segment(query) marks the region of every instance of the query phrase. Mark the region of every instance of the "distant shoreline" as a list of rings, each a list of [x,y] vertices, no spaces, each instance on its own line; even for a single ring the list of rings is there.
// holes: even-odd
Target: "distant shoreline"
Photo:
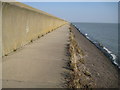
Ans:
[[[100,23],[107,24],[119,24],[117,23],[111,23],[107,22],[109,23],[105,22],[71,22],[74,23],[96,23],[100,24],[98,23],[102,24]]]

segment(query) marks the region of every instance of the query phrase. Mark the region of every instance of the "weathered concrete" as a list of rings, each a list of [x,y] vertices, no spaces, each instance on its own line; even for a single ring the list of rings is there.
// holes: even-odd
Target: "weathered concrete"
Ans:
[[[66,66],[66,62],[68,59],[68,57],[66,55],[66,45],[68,40],[69,34],[69,25],[65,25],[50,33],[44,36],[37,40],[32,43],[25,46],[19,50],[16,51],[16,52],[9,55],[3,58],[3,88],[25,88],[56,88],[63,87],[65,82],[63,74],[67,71],[66,70],[64,67]]]
[[[1,79],[2,77],[2,2],[0,2],[0,77]],[[0,78],[0,88],[1,90],[2,87],[2,82]]]
[[[67,22],[63,20],[51,15],[40,10],[38,10],[34,8],[28,6],[21,3],[11,2],[13,3],[3,2],[2,9],[3,14],[2,21],[2,28],[3,26],[2,33],[3,40],[2,44],[3,48],[2,52],[3,56],[6,55],[11,52],[23,46],[32,40],[36,39],[39,36],[46,34],[46,33],[55,29],[67,23]]]

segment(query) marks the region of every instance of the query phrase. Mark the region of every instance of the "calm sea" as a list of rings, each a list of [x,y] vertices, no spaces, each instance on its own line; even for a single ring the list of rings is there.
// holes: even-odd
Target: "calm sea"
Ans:
[[[76,25],[77,28],[79,28],[80,32],[86,35],[91,39],[93,40],[91,41],[99,42],[103,47],[104,45],[104,49],[106,49],[109,54],[110,52],[113,57],[114,60],[118,55],[118,24],[116,23],[74,23],[72,24]],[[116,64],[119,62],[115,61]]]

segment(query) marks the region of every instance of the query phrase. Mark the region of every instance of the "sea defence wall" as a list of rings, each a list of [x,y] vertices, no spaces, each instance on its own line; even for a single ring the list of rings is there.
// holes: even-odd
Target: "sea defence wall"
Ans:
[[[0,89],[2,89],[2,3],[0,1]]]
[[[2,2],[0,0],[0,59],[2,57]],[[0,61],[1,61],[2,60],[0,60]]]
[[[2,36],[2,54],[3,56],[6,55],[11,52],[23,46],[31,41],[36,39],[36,38],[40,37],[45,34],[69,22],[63,20],[49,14],[44,12],[28,6],[21,3],[16,2],[12,3],[8,3],[4,2],[2,4]]]

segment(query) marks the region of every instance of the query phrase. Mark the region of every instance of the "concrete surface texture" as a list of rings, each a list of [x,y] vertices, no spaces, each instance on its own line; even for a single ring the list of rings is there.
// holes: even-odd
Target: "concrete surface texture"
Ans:
[[[0,78],[2,78],[2,2],[0,2]],[[2,80],[0,80],[0,90],[2,87]]]
[[[3,88],[58,88],[65,87],[64,84],[65,82],[64,75],[67,71],[64,67],[66,66],[66,62],[69,60],[67,56],[66,55],[66,45],[68,41],[69,33],[69,25],[65,25],[50,33],[49,33],[37,40],[32,43],[29,44],[20,49],[15,52],[8,55],[3,58]]]
[[[3,47],[2,52],[3,56],[23,46],[32,40],[36,39],[39,36],[46,34],[46,33],[55,29],[62,25],[66,24],[67,22],[61,19],[57,18],[42,11],[28,6],[21,3],[11,2],[13,3],[3,2],[2,5],[2,23],[2,34],[3,40],[2,45]]]

